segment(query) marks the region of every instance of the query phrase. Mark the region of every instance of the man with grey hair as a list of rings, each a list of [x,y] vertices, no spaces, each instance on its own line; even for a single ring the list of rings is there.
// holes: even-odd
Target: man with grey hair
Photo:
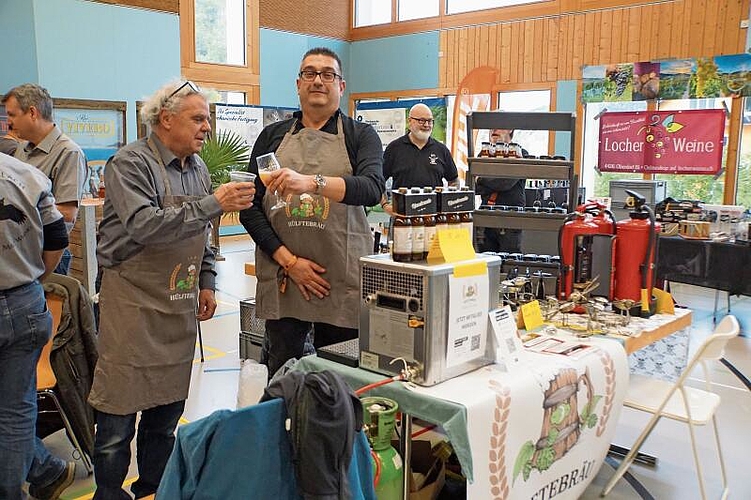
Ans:
[[[211,129],[207,97],[191,82],[167,84],[147,100],[141,111],[141,119],[151,126],[151,134],[120,149],[108,162],[104,173],[107,190],[99,231],[98,260],[103,269],[100,298],[99,356],[88,401],[98,411],[93,461],[97,488],[94,498],[110,500],[131,498],[122,488],[131,460],[130,444],[134,436],[137,412],[141,412],[136,441],[139,478],[130,488],[137,499],[155,493],[174,443],[174,432],[187,400],[198,321],[209,320],[216,310],[214,257],[207,240],[210,221],[224,213],[251,207],[255,189],[253,182],[230,182],[219,187],[212,193],[209,172],[198,154]]]
[[[40,169],[52,182],[52,191],[57,203],[58,210],[62,213],[69,233],[77,218],[78,206],[87,178],[87,169],[85,156],[80,147],[60,130],[53,121],[53,102],[48,90],[36,84],[27,83],[13,88],[6,93],[0,102],[5,105],[9,129],[23,141],[15,151],[15,157]],[[70,267],[71,255],[67,248],[55,272],[66,275]]]

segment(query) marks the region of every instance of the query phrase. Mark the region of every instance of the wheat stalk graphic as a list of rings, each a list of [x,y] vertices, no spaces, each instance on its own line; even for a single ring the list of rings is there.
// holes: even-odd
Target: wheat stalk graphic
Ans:
[[[502,500],[508,498],[509,492],[508,478],[506,472],[505,455],[506,437],[511,400],[509,388],[500,384],[496,381],[490,380],[491,389],[496,393],[496,407],[494,413],[494,418],[490,440],[491,448],[489,452],[489,466],[491,490],[494,500]]]

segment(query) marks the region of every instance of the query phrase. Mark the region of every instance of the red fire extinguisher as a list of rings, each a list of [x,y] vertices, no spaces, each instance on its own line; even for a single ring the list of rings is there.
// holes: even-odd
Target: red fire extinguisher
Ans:
[[[600,234],[611,235],[615,234],[614,218],[611,212],[606,209],[605,205],[591,201],[583,205],[578,206],[574,212],[568,214],[559,230],[559,254],[561,258],[561,276],[559,280],[559,289],[558,298],[566,301],[574,289],[574,284],[586,282],[594,278],[591,274],[592,250],[592,235]],[[608,288],[612,290],[612,286]]]
[[[654,302],[652,298],[652,289],[654,285],[654,271],[660,225],[655,219],[654,212],[645,204],[646,199],[637,192],[625,190],[634,202],[629,218],[616,222],[616,259],[615,282],[615,298],[619,300],[632,300],[636,303],[631,314],[639,314],[643,317],[650,317],[654,312]]]

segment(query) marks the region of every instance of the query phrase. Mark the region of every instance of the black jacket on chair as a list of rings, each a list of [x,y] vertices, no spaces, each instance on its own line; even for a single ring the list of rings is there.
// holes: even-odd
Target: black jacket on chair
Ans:
[[[92,302],[87,293],[78,280],[67,276],[50,274],[43,283],[45,291],[64,298],[61,319],[57,332],[54,336],[50,357],[50,362],[57,381],[56,392],[70,421],[72,429],[84,450],[91,456],[93,452],[94,442],[94,411],[87,401],[93,378],[94,369],[97,359],[97,341]]]
[[[347,474],[351,459],[355,434],[363,425],[363,411],[361,401],[338,374],[326,370],[319,372],[305,373],[292,370],[282,377],[273,381],[265,390],[262,401],[278,398],[284,399],[290,424],[288,433],[291,443],[299,491],[304,499],[329,500],[350,498]]]

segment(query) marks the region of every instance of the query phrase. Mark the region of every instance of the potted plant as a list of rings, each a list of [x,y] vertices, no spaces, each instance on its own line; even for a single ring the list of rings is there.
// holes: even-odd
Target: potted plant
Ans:
[[[249,158],[250,148],[246,143],[243,137],[232,131],[223,131],[209,136],[205,141],[199,155],[206,165],[210,175],[213,190],[220,185],[229,181],[229,171],[246,168]],[[217,260],[223,260],[220,254],[219,235],[220,217],[212,221],[211,246],[215,251]],[[228,215],[236,217],[238,213],[233,213]]]

